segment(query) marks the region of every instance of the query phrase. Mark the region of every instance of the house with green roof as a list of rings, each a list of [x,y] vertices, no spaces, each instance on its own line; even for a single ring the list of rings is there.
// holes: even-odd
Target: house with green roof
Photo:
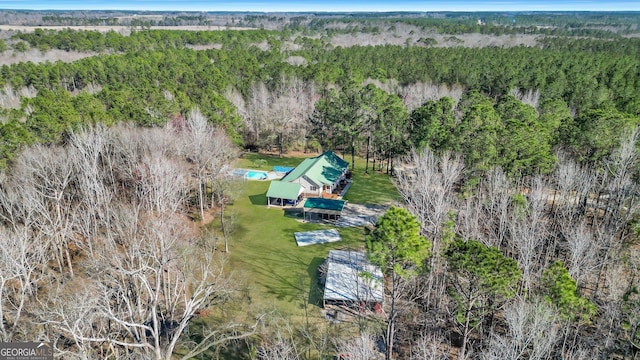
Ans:
[[[341,181],[345,179],[349,166],[348,162],[340,158],[333,151],[327,151],[316,157],[306,159],[280,181],[300,184],[306,197],[313,196],[321,197],[323,193],[332,193],[334,189],[338,187]]]
[[[268,205],[283,205],[287,202],[295,202],[295,204],[303,197],[321,197],[325,194],[330,194],[339,186],[342,181],[346,180],[346,175],[350,164],[331,151],[326,151],[320,155],[306,159],[279,181],[272,181],[267,194]]]

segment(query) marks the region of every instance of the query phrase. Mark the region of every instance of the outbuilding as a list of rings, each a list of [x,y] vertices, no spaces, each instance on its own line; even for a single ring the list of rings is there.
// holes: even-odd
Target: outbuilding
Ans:
[[[384,297],[384,280],[381,269],[369,262],[364,252],[348,250],[330,250],[327,260],[326,277],[323,298],[323,306],[332,305],[340,305],[378,311],[382,308]]]
[[[303,208],[303,218],[311,220],[311,216],[315,215],[324,220],[339,220],[347,200],[339,200],[320,198],[307,198],[304,203]]]

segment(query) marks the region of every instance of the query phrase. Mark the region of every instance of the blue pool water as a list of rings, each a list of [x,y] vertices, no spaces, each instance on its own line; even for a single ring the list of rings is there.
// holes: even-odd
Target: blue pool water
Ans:
[[[231,173],[232,175],[245,178],[245,179],[254,180],[264,180],[268,179],[268,173],[264,171],[251,170],[245,169],[234,169]]]
[[[245,176],[247,179],[254,180],[263,180],[267,179],[268,175],[266,172],[258,171],[254,171],[250,170],[246,172]]]

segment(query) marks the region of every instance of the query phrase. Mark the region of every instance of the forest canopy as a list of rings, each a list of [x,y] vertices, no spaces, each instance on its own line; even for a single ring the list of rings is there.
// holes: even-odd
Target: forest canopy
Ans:
[[[586,141],[593,137],[588,132],[608,133],[606,139],[614,141],[622,130],[637,123],[640,112],[639,74],[638,41],[632,38],[605,42],[597,39],[543,38],[540,47],[481,48],[404,46],[335,46],[327,39],[259,30],[237,31],[195,31],[138,30],[125,37],[117,33],[69,30],[56,31],[36,29],[33,33],[19,33],[13,37],[41,50],[54,49],[112,53],[93,56],[70,63],[21,63],[0,68],[3,85],[9,89],[33,89],[37,94],[33,99],[25,98],[15,109],[2,109],[5,125],[20,130],[17,137],[1,145],[8,159],[20,143],[59,141],[64,132],[83,123],[132,121],[143,126],[159,126],[198,105],[210,120],[225,127],[232,138],[244,145],[298,147],[302,139],[315,141],[305,135],[310,125],[307,119],[298,119],[285,138],[271,131],[246,125],[264,122],[255,117],[266,117],[265,113],[248,115],[256,105],[248,105],[258,96],[277,98],[295,82],[305,84],[306,98],[322,97],[326,87],[336,86],[339,91],[373,81],[386,92],[398,95],[412,115],[411,124],[399,125],[398,149],[391,153],[406,152],[409,148],[427,146],[435,151],[453,150],[466,152],[468,162],[474,165],[480,157],[491,167],[500,157],[510,173],[548,171],[553,163],[551,148],[562,145],[586,160],[597,160],[600,153],[610,151],[610,144]],[[448,124],[433,125],[429,101],[442,101],[440,97],[421,94],[428,86],[460,90],[466,95],[442,93],[454,96],[455,108],[444,109]],[[449,137],[446,141],[428,133],[429,143],[420,138],[425,132],[407,132],[416,127],[431,129]],[[480,135],[472,140],[489,142],[481,147],[465,143],[468,136],[478,130]],[[357,108],[372,108],[376,99],[362,99]],[[346,147],[361,145],[364,139],[355,139],[354,143],[333,144]],[[511,144],[496,141],[508,133]],[[190,48],[209,45],[213,47],[198,51]],[[303,65],[290,62],[292,58],[305,60]],[[476,110],[482,123],[472,122]],[[366,127],[380,126],[368,119]],[[472,154],[482,148],[489,154]],[[490,117],[482,106],[492,108]],[[308,105],[303,116],[310,117]],[[254,143],[262,137],[266,143]],[[616,121],[601,121],[605,117]]]

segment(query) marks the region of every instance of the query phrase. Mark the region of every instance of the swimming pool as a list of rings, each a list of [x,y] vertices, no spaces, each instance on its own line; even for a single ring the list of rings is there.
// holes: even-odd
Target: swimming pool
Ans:
[[[252,180],[266,180],[268,176],[269,175],[265,172],[261,171],[256,171],[250,170],[246,172],[245,177],[246,178]]]
[[[252,170],[242,169],[236,169],[234,170],[233,170],[232,174],[236,176],[251,180],[266,180],[268,177],[268,173],[263,171]]]

